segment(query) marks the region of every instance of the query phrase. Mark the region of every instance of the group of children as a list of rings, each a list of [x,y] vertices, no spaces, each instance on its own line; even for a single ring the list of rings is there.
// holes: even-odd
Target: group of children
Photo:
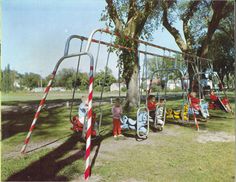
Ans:
[[[74,116],[72,122],[73,126],[72,130],[81,131],[82,131],[83,127],[85,123],[85,119],[88,111],[88,104],[86,96],[82,96],[81,99],[81,104],[79,105],[78,112],[78,116]],[[120,119],[123,113],[121,104],[119,98],[117,98],[113,107],[112,106],[113,127],[113,134],[114,138],[123,137],[121,133],[121,124]],[[154,121],[156,117],[161,124],[163,124],[163,122],[161,119],[162,116],[157,116],[156,109],[157,111],[157,107],[161,107],[164,103],[162,98],[157,102],[155,97],[154,95],[150,95],[147,100],[147,106],[149,111],[149,115],[153,120]],[[226,99],[222,99],[222,101],[216,96],[213,90],[211,90],[210,94],[210,98],[212,102],[210,104],[214,104],[214,108],[218,106],[215,105],[223,105],[227,113],[231,111],[228,100]],[[199,111],[201,110],[200,99],[196,97],[196,92],[192,92],[189,94],[189,98],[191,102],[191,106],[194,110]],[[96,125],[96,115],[94,112],[92,115],[92,136],[97,136],[97,132],[94,126]],[[213,106],[210,105],[210,109]]]

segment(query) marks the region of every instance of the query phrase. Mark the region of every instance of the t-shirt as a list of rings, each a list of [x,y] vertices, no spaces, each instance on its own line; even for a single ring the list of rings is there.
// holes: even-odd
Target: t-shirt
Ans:
[[[122,112],[122,108],[120,105],[119,107],[113,106],[112,109],[113,118],[118,119],[120,119]]]
[[[216,95],[210,94],[210,98],[212,101],[216,101],[218,98]]]
[[[88,105],[82,102],[79,106],[78,113],[79,121],[80,119],[83,123],[83,121],[82,121],[85,116],[86,116],[88,109]]]
[[[148,104],[148,109],[151,110],[156,110],[156,102],[153,102],[149,101]]]

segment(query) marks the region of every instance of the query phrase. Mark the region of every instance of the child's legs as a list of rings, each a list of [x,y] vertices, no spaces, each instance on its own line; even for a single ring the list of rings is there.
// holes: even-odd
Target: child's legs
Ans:
[[[154,121],[155,117],[155,110],[151,110],[153,111],[149,111],[149,114]]]
[[[113,133],[114,137],[116,135],[118,135],[118,123],[120,122],[119,119],[117,119],[113,118]]]
[[[121,126],[119,118],[117,121],[117,134],[120,135],[121,133]]]

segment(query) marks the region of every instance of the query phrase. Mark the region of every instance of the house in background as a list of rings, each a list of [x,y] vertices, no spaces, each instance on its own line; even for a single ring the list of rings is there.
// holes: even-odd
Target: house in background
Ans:
[[[112,83],[110,87],[110,91],[112,92],[113,91],[119,91],[119,83]],[[123,83],[120,83],[120,89],[124,88],[127,86]]]

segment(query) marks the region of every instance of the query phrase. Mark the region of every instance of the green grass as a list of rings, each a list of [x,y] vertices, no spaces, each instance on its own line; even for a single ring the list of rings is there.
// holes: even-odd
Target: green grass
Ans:
[[[211,119],[206,123],[200,125],[200,132],[196,131],[194,125],[187,125],[183,126],[174,124],[167,123],[163,131],[155,133],[151,131],[148,139],[144,141],[140,142],[133,140],[115,141],[111,135],[112,126],[111,109],[111,104],[102,105],[103,115],[101,139],[95,145],[112,146],[122,145],[118,149],[110,147],[106,151],[99,149],[93,165],[92,176],[100,176],[103,181],[129,181],[133,180],[140,181],[213,181],[234,181],[235,153],[235,142],[215,142],[201,143],[197,142],[198,136],[209,132],[224,132],[229,135],[234,135],[235,121],[234,115],[217,110],[210,111],[211,115]],[[2,175],[2,180],[32,180],[67,181],[76,179],[84,173],[84,142],[80,141],[77,135],[70,131],[69,114],[69,109],[65,107],[62,107],[42,112],[32,135],[28,150],[37,149],[21,156],[19,153],[33,118],[34,113],[11,113],[2,117],[2,130],[3,134],[2,143],[2,161],[1,165]],[[170,101],[169,106],[177,107],[177,101]],[[46,146],[44,145],[56,140],[59,145],[50,145]],[[126,132],[130,137],[134,136],[134,131]],[[77,108],[74,106],[73,114],[77,114]],[[23,97],[22,100],[27,104],[27,98]],[[7,100],[16,102],[17,99],[12,99]],[[130,116],[135,116],[134,111]],[[95,108],[97,114],[99,109]]]

